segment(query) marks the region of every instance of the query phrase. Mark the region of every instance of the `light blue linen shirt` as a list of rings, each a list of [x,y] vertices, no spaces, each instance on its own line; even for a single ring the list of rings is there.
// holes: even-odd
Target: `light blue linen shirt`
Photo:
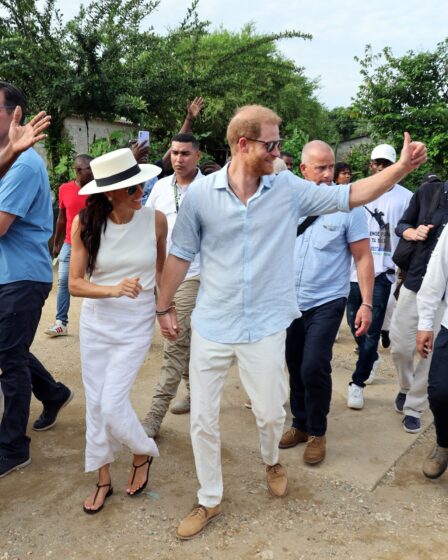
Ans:
[[[300,310],[304,311],[343,297],[347,297],[350,290],[350,277],[352,256],[349,244],[364,239],[369,239],[369,231],[364,209],[356,208],[348,213],[339,212],[319,217],[305,232],[296,239],[294,252],[295,282],[297,301]],[[336,188],[320,185],[322,189]]]
[[[293,258],[297,227],[300,217],[349,210],[349,185],[341,185],[331,189],[323,189],[286,171],[279,174],[261,177],[259,187],[245,206],[228,187],[227,165],[221,170],[208,176],[190,186],[179,212],[173,232],[170,253],[191,262],[197,252],[201,251],[201,283],[195,309],[192,315],[192,325],[203,338],[222,343],[240,343],[253,342],[286,329],[294,319],[300,316],[295,295],[294,268]]]

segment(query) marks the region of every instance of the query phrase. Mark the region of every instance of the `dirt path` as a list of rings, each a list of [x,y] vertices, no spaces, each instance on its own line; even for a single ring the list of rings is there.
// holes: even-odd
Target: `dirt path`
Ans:
[[[266,490],[253,416],[242,406],[245,396],[235,371],[231,370],[224,394],[222,424],[223,451],[222,455],[225,489],[224,514],[197,539],[184,543],[177,541],[174,534],[178,521],[194,504],[197,484],[188,428],[188,417],[168,414],[159,443],[162,458],[154,462],[148,491],[135,498],[125,497],[124,490],[131,457],[124,449],[113,468],[115,493],[99,516],[87,516],[82,512],[81,503],[96,482],[95,476],[83,474],[84,428],[84,400],[80,376],[77,328],[79,301],[72,304],[70,336],[49,341],[41,332],[54,315],[55,297],[53,292],[44,313],[34,347],[37,355],[56,376],[76,391],[76,399],[63,411],[55,428],[47,432],[32,434],[32,465],[0,481],[0,560],[27,559],[68,559],[149,560],[228,559],[262,560],[289,559],[300,560],[317,559],[434,560],[447,558],[446,531],[448,516],[448,475],[435,482],[427,481],[421,474],[421,465],[433,442],[433,428],[411,442],[416,442],[388,472],[373,491],[350,481],[350,473],[343,477],[332,475],[331,465],[336,453],[330,453],[322,468],[308,468],[301,462],[301,447],[284,452],[290,480],[290,494],[282,500],[270,499]],[[160,366],[162,343],[158,335],[132,394],[135,407],[141,416],[146,412]],[[370,441],[378,428],[373,416],[368,432],[361,437],[335,429],[332,444],[336,452],[339,441],[350,441],[353,464],[367,453],[372,455],[372,462],[381,449],[372,449]],[[354,364],[353,343],[344,329],[341,340],[335,347],[334,363]],[[393,377],[386,352],[382,375]],[[33,399],[31,420],[40,413],[40,405]],[[387,430],[380,429],[385,442],[388,437]],[[330,422],[336,423],[336,413],[332,411]]]

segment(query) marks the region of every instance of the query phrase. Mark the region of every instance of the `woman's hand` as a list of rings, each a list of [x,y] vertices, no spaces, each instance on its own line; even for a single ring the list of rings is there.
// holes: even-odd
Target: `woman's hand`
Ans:
[[[115,292],[114,296],[117,297],[127,296],[128,297],[134,299],[139,295],[142,290],[142,286],[140,283],[140,278],[126,278],[120,282],[115,288]]]

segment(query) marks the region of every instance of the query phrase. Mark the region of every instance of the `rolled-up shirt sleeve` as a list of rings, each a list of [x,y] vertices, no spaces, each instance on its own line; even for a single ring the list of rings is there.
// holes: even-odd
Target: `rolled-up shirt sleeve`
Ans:
[[[201,235],[201,227],[197,209],[194,203],[194,190],[191,186],[189,190],[186,194],[178,213],[172,236],[172,244],[169,253],[179,258],[190,262],[194,260],[196,254],[200,251]]]
[[[417,303],[419,319],[418,324],[418,330],[432,331],[434,326],[434,320],[436,313],[441,301],[446,293],[448,280],[448,229],[446,226],[433,252],[421,287],[417,295]]]

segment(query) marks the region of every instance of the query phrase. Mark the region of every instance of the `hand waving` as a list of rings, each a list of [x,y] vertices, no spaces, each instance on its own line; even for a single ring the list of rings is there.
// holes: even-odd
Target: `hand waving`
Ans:
[[[190,103],[188,103],[187,108],[188,117],[191,119],[195,119],[199,114],[203,108],[205,104],[205,100],[201,97],[197,97]]]
[[[51,122],[51,116],[47,115],[44,111],[39,112],[38,114],[25,125],[20,125],[20,121],[22,117],[22,111],[20,106],[16,106],[8,134],[10,143],[14,152],[19,153],[24,151],[47,136],[42,132],[49,127]]]

